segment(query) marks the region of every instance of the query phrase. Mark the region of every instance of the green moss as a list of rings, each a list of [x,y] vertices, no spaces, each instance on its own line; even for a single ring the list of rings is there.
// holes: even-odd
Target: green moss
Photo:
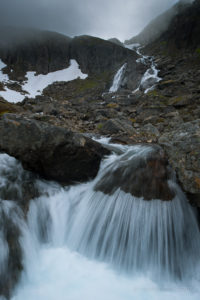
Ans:
[[[136,119],[132,118],[129,119],[133,124],[136,123]]]
[[[87,78],[84,80],[78,79],[75,83],[76,92],[84,92],[91,89],[95,89],[101,87],[103,83],[108,81],[110,77],[111,76],[109,72],[103,72],[97,76],[90,78],[92,77]]]
[[[157,98],[161,99],[166,100],[166,97],[160,94],[159,94],[157,90],[152,90],[154,91],[150,91],[146,94],[149,96],[157,97]]]
[[[162,46],[166,46],[167,44],[167,42],[165,41],[163,41],[159,44]]]
[[[200,48],[197,48],[196,51],[197,54],[200,55]]]
[[[108,106],[106,107],[111,108],[117,108],[119,105],[115,103],[110,103],[106,105]]]
[[[150,90],[147,94],[148,96],[152,96],[157,97],[158,96],[158,92],[155,90],[151,91]]]
[[[169,105],[175,105],[184,100],[185,99],[184,96],[178,96],[171,98],[169,101]]]
[[[102,129],[103,125],[104,124],[100,123],[97,125],[97,129],[100,130]]]
[[[11,113],[8,111],[0,111],[0,116],[1,116],[7,113]]]
[[[162,123],[166,121],[165,120],[164,118],[160,118],[159,119],[158,118],[156,122],[158,123]]]
[[[79,81],[79,84],[76,89],[78,92],[82,92],[86,90],[92,89],[98,86],[98,82],[96,80],[92,79],[84,79],[86,80]]]

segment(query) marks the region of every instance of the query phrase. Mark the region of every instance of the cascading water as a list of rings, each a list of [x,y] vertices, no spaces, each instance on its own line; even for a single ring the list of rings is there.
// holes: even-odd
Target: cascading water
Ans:
[[[149,67],[144,74],[141,80],[139,87],[134,91],[132,92],[134,93],[140,90],[144,91],[144,93],[147,93],[155,88],[156,84],[162,79],[157,75],[159,74],[159,70],[157,68],[153,57],[144,55],[141,53],[141,49],[144,48],[139,44],[132,44],[130,45],[125,45],[125,47],[131,50],[134,50],[140,57],[137,61]]]
[[[112,85],[110,88],[109,92],[112,93],[117,92],[119,88],[123,78],[123,75],[127,65],[127,63],[126,63],[119,69],[114,77]]]
[[[5,199],[5,190],[13,170],[18,173],[18,186],[20,190],[23,180],[29,176],[15,160],[4,154],[0,155],[0,198],[0,212],[1,216],[0,229],[0,278],[6,274],[11,275],[10,265],[12,248],[5,230],[8,223],[12,220],[19,244],[19,251],[22,257],[23,272],[20,281],[14,291],[11,300],[63,300],[100,299],[108,300],[159,299],[166,300],[170,297],[179,300],[198,300],[200,295],[199,282],[200,278],[200,235],[194,211],[187,202],[183,193],[172,178],[169,184],[175,195],[173,201],[162,201],[158,199],[146,201],[118,188],[109,193],[103,193],[97,187],[108,171],[113,172],[121,165],[125,165],[146,157],[152,151],[151,147],[135,146],[109,145],[116,151],[102,162],[100,170],[96,178],[90,182],[70,187],[64,188],[52,182],[47,182],[35,179],[34,183],[40,196],[31,201],[26,217],[17,203]],[[122,176],[127,177],[126,170]],[[4,224],[5,216],[7,220]]]

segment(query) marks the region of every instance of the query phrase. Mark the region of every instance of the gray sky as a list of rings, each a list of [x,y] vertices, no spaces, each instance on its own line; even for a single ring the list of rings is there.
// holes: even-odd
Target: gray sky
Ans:
[[[50,30],[57,31],[71,36],[84,34],[88,34],[105,38],[117,37],[122,40],[130,38],[140,32],[150,20],[173,5],[178,0],[0,0],[0,25],[8,25],[34,27]]]

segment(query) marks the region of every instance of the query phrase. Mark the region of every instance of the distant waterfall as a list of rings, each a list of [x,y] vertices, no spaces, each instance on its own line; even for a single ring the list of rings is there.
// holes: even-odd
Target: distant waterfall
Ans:
[[[130,45],[125,45],[125,47],[131,50],[133,50],[141,57],[136,61],[148,66],[150,66],[146,71],[144,74],[138,87],[133,93],[134,93],[140,90],[144,91],[144,93],[147,93],[155,88],[156,84],[162,79],[157,75],[159,74],[159,70],[158,70],[153,58],[154,57],[144,55],[140,52],[142,48],[140,44],[132,44]]]
[[[120,87],[120,85],[122,81],[124,72],[126,68],[127,64],[126,62],[120,69],[119,69],[114,77],[113,81],[112,86],[111,86],[109,91],[110,93],[117,92]]]
[[[40,197],[32,200],[27,214],[24,218],[22,211],[14,201],[5,201],[3,189],[7,186],[14,170],[19,173],[18,183],[20,188],[20,179],[24,171],[14,159],[4,155],[0,154],[0,216],[0,277],[10,275],[9,254],[10,249],[8,243],[2,216],[7,218],[7,222],[12,221],[19,232],[19,243],[22,255],[23,273],[11,300],[67,300],[95,300],[128,300],[159,299],[166,300],[172,297],[178,300],[198,300],[200,293],[199,285],[200,269],[200,234],[195,213],[173,178],[169,182],[170,187],[174,192],[175,196],[172,201],[162,201],[158,199],[146,201],[123,191],[119,188],[110,195],[96,190],[96,186],[108,170],[113,170],[121,164],[132,162],[133,157],[146,157],[152,148],[144,146],[133,146],[111,145],[112,149],[117,150],[102,162],[100,170],[96,178],[88,183],[64,188],[52,182],[36,180],[35,184],[40,192]],[[199,288],[193,292],[185,288],[191,282],[197,282],[194,286]]]

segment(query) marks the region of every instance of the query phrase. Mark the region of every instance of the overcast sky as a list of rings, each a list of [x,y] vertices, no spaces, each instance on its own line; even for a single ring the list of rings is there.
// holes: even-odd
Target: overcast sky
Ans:
[[[178,0],[0,0],[0,25],[14,25],[32,27],[56,31],[63,33],[70,36],[85,34],[88,34],[105,38],[117,37],[122,40],[130,38],[138,33],[153,18],[173,5]]]

